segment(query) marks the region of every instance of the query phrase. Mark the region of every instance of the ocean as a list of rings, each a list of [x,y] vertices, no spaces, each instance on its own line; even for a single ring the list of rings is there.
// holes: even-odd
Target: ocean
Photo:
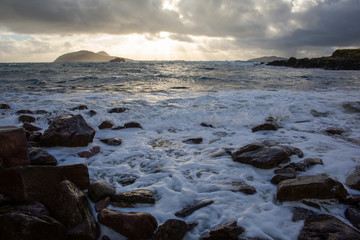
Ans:
[[[214,203],[195,212],[182,220],[199,223],[194,229],[186,234],[185,239],[197,239],[219,225],[233,221],[246,229],[241,237],[262,237],[268,239],[296,239],[305,221],[292,222],[292,207],[307,208],[319,213],[331,214],[350,225],[344,216],[345,205],[329,200],[318,200],[322,209],[315,209],[298,202],[280,202],[275,199],[276,186],[269,181],[274,176],[273,169],[265,170],[232,161],[231,156],[225,154],[214,157],[210,155],[224,148],[235,150],[249,143],[271,140],[277,143],[296,147],[304,151],[304,158],[321,158],[324,164],[314,166],[305,172],[300,172],[298,176],[325,173],[344,184],[349,171],[360,164],[360,71],[334,71],[318,69],[297,69],[267,66],[249,62],[212,62],[161,61],[155,62],[97,63],[0,63],[0,103],[10,104],[11,110],[0,110],[0,126],[22,126],[15,112],[23,109],[48,111],[52,114],[37,115],[35,125],[45,130],[51,117],[68,113],[81,114],[96,131],[94,142],[87,147],[70,148],[66,147],[45,148],[57,158],[59,165],[84,163],[88,166],[91,180],[108,182],[120,192],[141,188],[155,191],[157,200],[155,205],[138,205],[134,208],[111,208],[123,211],[143,211],[151,213],[160,224],[174,217],[175,212],[198,200],[211,199]],[[98,126],[105,120],[111,121],[116,127],[135,120],[142,125],[143,129],[99,130]],[[251,128],[264,122],[269,116],[275,119],[280,127],[277,131],[263,131],[252,133]],[[230,191],[233,184],[241,182],[256,187],[257,193],[253,195]],[[78,158],[77,153],[89,149],[94,146],[100,146],[102,152],[88,159]],[[114,137],[122,139],[123,143],[119,146],[106,146],[100,139]],[[346,132],[341,136],[329,136],[324,130],[331,127],[341,128]],[[119,234],[101,225],[102,233],[113,239],[122,239]],[[130,109],[123,113],[109,114],[108,110],[115,107],[124,107]],[[187,144],[183,140],[197,137],[203,138],[202,144]],[[69,110],[79,105],[87,105],[88,110]],[[293,155],[290,162],[298,162],[303,160]],[[98,112],[95,116],[87,115],[89,109]],[[359,195],[358,191],[347,188],[350,194]],[[201,123],[210,124],[214,127],[202,127]]]

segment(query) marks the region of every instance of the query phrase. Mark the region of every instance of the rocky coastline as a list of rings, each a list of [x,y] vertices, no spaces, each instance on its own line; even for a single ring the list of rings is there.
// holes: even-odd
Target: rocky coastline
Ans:
[[[198,210],[209,206],[217,200],[204,199],[174,211],[174,218],[167,220],[160,225],[155,217],[146,212],[122,212],[121,208],[134,206],[138,204],[147,204],[151,207],[160,199],[155,193],[147,189],[136,189],[126,192],[117,192],[113,186],[104,182],[94,181],[90,178],[87,164],[78,164],[57,166],[57,159],[47,152],[45,148],[61,146],[70,147],[88,146],[96,134],[96,130],[88,124],[81,114],[66,114],[50,118],[48,128],[44,131],[36,125],[36,114],[51,114],[47,111],[20,110],[16,112],[23,127],[0,126],[0,239],[57,239],[106,240],[110,238],[100,232],[99,224],[106,226],[129,239],[139,240],[150,239],[183,239],[186,233],[197,226],[197,222],[186,222],[182,219]],[[229,160],[252,166],[257,169],[272,169],[270,184],[278,185],[274,199],[279,202],[297,202],[298,206],[293,208],[292,221],[305,220],[304,225],[297,239],[360,239],[360,196],[349,194],[345,186],[351,189],[360,190],[360,165],[350,172],[344,184],[325,174],[297,176],[301,172],[325,164],[322,159],[308,158],[296,163],[291,162],[291,156],[305,157],[303,151],[292,146],[277,144],[271,141],[249,143],[232,152],[226,148],[209,157],[228,154]],[[237,225],[236,219],[212,229],[200,239],[206,240],[214,239],[266,239],[241,237],[246,228]],[[324,214],[316,200],[329,200],[348,206],[344,214],[352,226],[329,214]],[[98,125],[99,132],[103,129],[121,130],[127,128],[142,128],[141,123],[129,122],[121,126],[116,126],[107,120]],[[253,127],[251,131],[277,131],[279,127],[274,119],[268,118],[264,123]],[[256,189],[252,186],[242,183],[233,183],[233,188],[229,191],[240,192],[250,195],[256,194]],[[101,151],[100,146],[94,146],[90,150],[77,153],[80,158],[90,158]],[[111,138],[100,141],[114,148],[120,145],[127,139]],[[82,104],[69,111],[79,110],[90,116],[96,115],[95,111],[87,111],[88,107]],[[108,114],[125,114],[129,109],[121,107],[109,109]],[[324,129],[324,134],[342,136],[343,129]],[[189,138],[182,141],[187,144],[202,144],[202,138]],[[0,107],[5,111],[11,111],[11,107],[3,102]],[[204,127],[214,127],[208,123],[200,123]],[[93,214],[91,205],[96,210],[97,216]],[[304,208],[304,204],[311,209]],[[111,205],[112,209],[107,208]]]
[[[360,49],[344,49],[340,50],[336,50],[331,56],[318,58],[307,58],[297,59],[292,57],[287,60],[278,60],[267,63],[267,65],[272,66],[280,66],[296,68],[320,68],[328,70],[360,70]]]

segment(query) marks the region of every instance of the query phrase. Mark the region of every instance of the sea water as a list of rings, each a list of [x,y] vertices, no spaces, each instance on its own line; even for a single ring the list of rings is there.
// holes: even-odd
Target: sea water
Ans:
[[[105,181],[116,188],[118,192],[131,191],[139,188],[152,190],[156,195],[156,205],[137,205],[133,208],[110,208],[122,211],[143,211],[151,213],[160,224],[171,218],[177,218],[173,213],[199,200],[212,199],[214,203],[182,219],[189,223],[196,222],[197,226],[184,239],[197,239],[222,224],[233,221],[246,229],[242,237],[262,237],[268,239],[296,239],[305,221],[292,222],[292,208],[296,206],[310,209],[318,213],[330,214],[349,224],[344,215],[345,205],[332,201],[317,201],[321,206],[320,210],[308,207],[300,202],[280,202],[275,199],[276,186],[269,181],[274,176],[273,169],[265,170],[232,161],[231,155],[224,154],[214,157],[210,155],[226,147],[233,151],[249,143],[271,140],[279,144],[289,145],[302,149],[305,158],[321,158],[324,164],[314,166],[305,172],[300,172],[298,176],[325,173],[344,184],[349,172],[360,164],[360,108],[360,71],[330,71],[318,69],[298,69],[274,67],[246,62],[177,62],[80,63],[34,63],[0,64],[0,103],[8,103],[12,110],[0,110],[0,126],[22,126],[15,112],[22,109],[50,111],[48,115],[36,115],[37,120],[34,124],[45,130],[48,126],[48,120],[55,116],[69,113],[82,115],[96,131],[94,142],[87,147],[70,148],[58,147],[46,149],[57,158],[59,165],[82,163],[88,165],[91,181]],[[99,130],[98,126],[105,120],[112,121],[116,127],[132,121],[139,122],[143,128],[116,130]],[[251,128],[264,122],[267,117],[275,118],[281,128],[276,131],[263,131],[252,133]],[[257,193],[253,195],[230,191],[234,182],[246,183],[256,188]],[[94,146],[101,146],[100,153],[88,159],[78,157],[77,153],[89,149]],[[123,139],[122,145],[114,147],[103,144],[100,139],[114,137]],[[330,127],[342,128],[346,132],[341,136],[329,136],[323,131]],[[122,239],[121,235],[101,225],[102,233],[113,239]],[[123,113],[109,114],[108,110],[114,107],[125,107],[130,109]],[[202,144],[189,144],[182,141],[196,137],[204,138]],[[86,104],[89,109],[71,111],[70,108]],[[98,113],[92,118],[86,113],[92,109]],[[302,161],[296,156],[291,156],[291,162]],[[201,122],[211,124],[213,128],[200,126]],[[358,191],[346,188],[351,194],[358,195]]]

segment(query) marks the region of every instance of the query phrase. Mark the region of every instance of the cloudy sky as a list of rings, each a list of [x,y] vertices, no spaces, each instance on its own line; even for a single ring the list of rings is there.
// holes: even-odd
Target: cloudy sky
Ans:
[[[310,57],[328,55],[336,48],[360,47],[360,0],[0,0],[0,62],[5,62],[52,61],[61,54],[78,50],[105,51],[112,55],[141,60],[245,60],[256,57],[274,55],[286,57],[294,56],[299,57],[309,56]]]

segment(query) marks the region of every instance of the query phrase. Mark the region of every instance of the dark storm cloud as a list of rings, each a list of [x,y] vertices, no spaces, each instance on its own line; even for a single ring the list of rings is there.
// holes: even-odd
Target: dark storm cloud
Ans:
[[[240,47],[260,47],[264,49],[282,49],[287,48],[292,50],[304,47],[321,46],[351,46],[360,45],[360,29],[358,25],[360,21],[360,0],[265,0],[178,0],[175,10],[164,9],[162,0],[30,0],[0,0],[0,26],[4,26],[11,31],[21,33],[56,33],[60,34],[75,33],[108,33],[113,34],[146,33],[153,36],[162,31],[170,32],[170,38],[178,41],[193,42],[192,36],[201,36],[233,38],[232,47],[235,42]]]

